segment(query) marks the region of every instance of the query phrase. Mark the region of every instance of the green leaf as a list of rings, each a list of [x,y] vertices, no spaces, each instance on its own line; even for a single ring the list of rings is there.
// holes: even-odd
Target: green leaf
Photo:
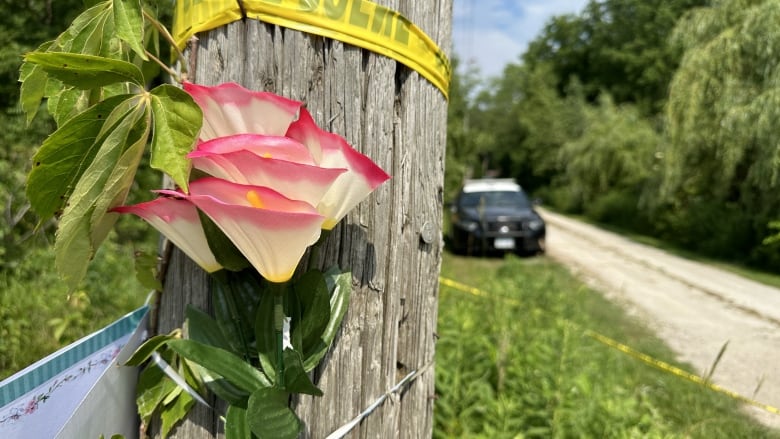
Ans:
[[[19,82],[21,82],[20,93],[20,104],[27,117],[27,126],[31,123],[40,107],[41,102],[45,94],[47,80],[48,76],[42,68],[35,64],[27,63],[23,63],[20,69],[20,73]],[[45,51],[54,43],[50,41],[45,43],[38,47],[37,51]]]
[[[130,358],[125,363],[126,366],[138,366],[145,362],[155,351],[157,351],[172,340],[176,338],[173,334],[161,334],[151,337],[140,346],[139,346]]]
[[[33,208],[44,222],[62,208],[74,187],[94,158],[100,146],[96,141],[106,119],[115,108],[123,105],[127,107],[132,96],[126,95],[107,99],[70,120],[46,139],[33,158],[33,167],[28,177],[26,193]]]
[[[169,341],[168,346],[180,355],[223,377],[236,386],[248,392],[253,392],[263,387],[270,387],[271,383],[266,376],[239,357],[225,350],[191,340],[178,339]]]
[[[107,56],[113,55],[118,56],[118,47],[114,47],[110,42],[114,34],[113,20],[110,20],[111,14],[110,1],[104,1],[86,10],[76,17],[67,30],[58,36],[52,50],[76,53]]]
[[[46,85],[47,107],[49,113],[54,119],[59,128],[72,118],[85,111],[90,107],[90,97],[92,94],[92,90],[83,90],[66,86],[60,81],[53,78],[49,78]]]
[[[191,305],[187,305],[185,312],[187,321],[187,327],[189,338],[195,341],[212,346],[227,350],[230,350],[230,344],[224,335],[216,320],[204,312],[196,308]]]
[[[92,247],[95,251],[107,236],[120,214],[108,212],[108,210],[119,205],[123,204],[135,179],[136,172],[142,158],[150,132],[151,113],[147,107],[142,120],[134,127],[134,131],[127,139],[136,139],[134,143],[130,144],[122,155],[109,176],[103,189],[97,199],[90,221]]]
[[[75,19],[67,30],[58,36],[56,40],[38,47],[37,52],[59,53],[66,52],[119,59],[123,58],[120,42],[115,36],[110,2],[104,2],[83,12]],[[48,97],[48,108],[58,125],[100,99],[109,97],[118,93],[106,93],[98,88],[90,90],[75,89],[50,76],[41,66],[29,63],[24,63],[35,68],[32,76],[23,83],[21,101],[30,119],[35,115],[28,110],[35,106],[36,100],[43,96]],[[90,97],[95,100],[90,103]],[[100,93],[91,93],[96,90]]]
[[[260,364],[263,370],[272,382],[277,382],[277,357],[276,344],[277,342],[274,327],[274,303],[273,294],[261,294],[255,318],[255,338]]]
[[[181,394],[184,390],[183,387],[179,386],[177,385],[165,398],[162,402],[162,406],[165,407],[164,406],[172,404]]]
[[[194,398],[187,392],[182,392],[174,399],[173,404],[164,407],[161,412],[161,421],[162,419],[161,433],[162,437],[167,437],[175,425],[184,419],[195,402]]]
[[[145,288],[156,291],[162,291],[163,286],[158,276],[158,257],[154,254],[147,253],[142,251],[136,251],[134,257],[135,265],[135,272],[136,280]]]
[[[160,407],[162,403],[167,397],[177,386],[172,380],[168,379],[160,368],[155,364],[151,364],[144,369],[141,373],[136,387],[136,402],[139,415],[143,424],[148,425],[153,415]]]
[[[70,290],[75,289],[85,274],[86,269],[98,246],[115,220],[118,214],[106,214],[106,209],[119,199],[125,189],[121,186],[132,180],[127,174],[135,171],[133,161],[140,158],[139,150],[145,141],[144,136],[148,135],[148,125],[143,117],[148,111],[141,105],[137,105],[120,117],[121,121],[112,129],[101,143],[100,148],[92,162],[78,181],[69,199],[60,221],[56,235],[55,250],[55,263],[58,271]],[[122,154],[129,143],[128,154]]]
[[[237,301],[246,305],[238,309],[242,319],[247,322],[249,327],[253,329],[253,325],[256,313],[256,309],[260,301],[260,297],[268,292],[268,283],[255,269],[250,267],[239,272],[228,272],[230,281],[237,296]]]
[[[259,389],[250,396],[246,415],[251,431],[260,439],[292,439],[297,438],[301,430],[301,425],[300,421],[288,405],[289,394],[275,388]]]
[[[25,55],[24,61],[39,65],[51,76],[69,85],[82,89],[92,89],[120,82],[131,82],[140,86],[144,85],[143,75],[139,68],[128,62],[99,56],[71,53],[49,52],[31,52]]]
[[[298,311],[292,315],[299,314],[298,321],[293,320],[292,339],[297,340],[302,344],[296,346],[304,355],[313,353],[322,342],[322,336],[330,319],[330,311],[329,294],[323,273],[318,270],[310,270],[302,276],[294,283],[293,288],[295,295]]]
[[[225,424],[225,439],[252,439],[252,434],[249,428],[247,420],[247,409],[231,405],[229,405],[227,409]]]
[[[224,233],[209,216],[199,210],[199,217],[210,249],[214,255],[216,260],[227,270],[238,272],[250,267],[250,263],[243,254],[235,245],[231,239],[227,237]]]
[[[221,270],[212,274],[212,305],[217,326],[228,342],[231,351],[237,355],[254,357],[257,353],[254,349],[254,331],[253,326],[255,310],[262,290],[259,280],[254,274],[254,270],[247,270],[237,273],[226,270]]]
[[[304,369],[308,372],[314,369],[326,353],[333,341],[339,329],[344,316],[348,309],[351,292],[351,285],[352,277],[351,272],[346,272],[342,273],[335,269],[332,269],[325,273],[326,281],[331,292],[330,299],[330,319],[322,335],[322,343],[304,358]]]
[[[284,350],[283,354],[284,368],[284,389],[291,393],[300,393],[318,396],[322,396],[323,392],[312,383],[304,369],[301,354],[289,348]]]
[[[20,103],[22,110],[26,113],[27,126],[31,123],[37,113],[44,95],[45,88],[48,77],[42,68],[36,64],[24,63],[21,68],[20,73],[20,82],[22,83],[20,89]]]
[[[249,262],[246,258],[235,245],[214,222],[208,215],[198,209],[199,218],[205,234],[209,248],[219,264],[227,270],[238,272],[250,266]]]
[[[229,287],[214,281],[212,289],[212,305],[214,312],[217,326],[229,344],[230,351],[237,355],[242,355],[241,336],[235,322],[226,295]],[[245,332],[247,339],[253,339],[254,336]],[[241,328],[248,326],[242,322]]]
[[[145,53],[143,41],[144,33],[144,23],[142,14],[141,3],[139,0],[113,0],[114,20],[116,31],[116,35],[122,40],[127,43],[130,48],[144,60],[148,59]]]
[[[154,135],[152,141],[151,166],[168,174],[183,191],[188,191],[188,181],[190,169],[190,160],[185,157],[193,149],[202,124],[202,112],[188,93],[176,87],[169,85],[160,85],[151,91],[151,103],[154,121]]]
[[[192,366],[198,373],[208,389],[214,393],[219,398],[233,405],[245,408],[251,392],[243,390],[232,384],[224,378],[201,366],[196,363],[192,362]]]

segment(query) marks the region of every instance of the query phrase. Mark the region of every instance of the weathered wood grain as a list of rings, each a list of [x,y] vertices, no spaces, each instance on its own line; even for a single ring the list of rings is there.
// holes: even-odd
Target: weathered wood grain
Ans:
[[[336,41],[246,19],[199,36],[195,71],[190,73],[192,81],[209,86],[233,80],[251,89],[271,91],[304,102],[318,124],[337,133],[393,176],[334,229],[315,265],[323,268],[336,264],[353,272],[353,293],[350,307],[334,346],[314,374],[315,383],[326,393],[322,398],[299,397],[294,402],[296,412],[306,424],[302,437],[320,439],[354,417],[412,370],[428,367],[421,376],[399,396],[389,399],[348,437],[361,438],[418,438],[431,436],[434,387],[434,360],[438,281],[442,247],[441,236],[442,194],[446,122],[446,102],[441,93],[422,76],[389,58]],[[205,275],[177,253],[170,265],[161,304],[160,331],[181,325],[183,306],[188,302],[208,310]],[[452,0],[413,1],[409,0],[389,0],[376,2],[398,10],[427,33],[439,46],[449,53]],[[217,415],[199,408],[176,433],[177,438],[213,437],[218,426]]]

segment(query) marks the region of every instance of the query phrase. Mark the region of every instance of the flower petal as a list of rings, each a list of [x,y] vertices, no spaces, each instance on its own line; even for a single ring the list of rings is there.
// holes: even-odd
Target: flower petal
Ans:
[[[320,235],[323,218],[313,207],[302,201],[290,200],[270,189],[263,187],[237,184],[214,178],[204,178],[191,182],[190,194],[184,196],[211,218],[214,222],[236,246],[263,277],[272,282],[285,282],[291,278],[307,247],[316,242]]]
[[[201,108],[204,115],[203,125],[200,135],[200,140],[207,140],[218,137],[243,133],[252,133],[272,135],[283,135],[298,113],[301,103],[267,92],[257,92],[246,89],[235,83],[226,83],[213,87],[203,86],[185,82],[184,88]]]
[[[352,209],[371,193],[379,185],[391,177],[387,174],[368,157],[352,148],[341,136],[322,130],[314,124],[309,113],[302,108],[299,119],[292,123],[287,133],[288,136],[306,145],[315,157],[319,154],[320,158],[317,162],[319,166],[329,168],[347,168],[348,172],[341,175],[332,186],[317,206],[319,212],[326,217],[323,228],[327,230],[331,229]]]
[[[259,208],[263,209],[297,213],[318,214],[317,210],[310,204],[300,200],[291,199],[268,187],[238,184],[223,179],[212,177],[204,177],[190,183],[195,186],[195,192],[190,191],[191,195],[212,197],[224,203],[250,208]],[[184,194],[177,191],[174,195],[187,198]],[[157,191],[163,193],[169,193],[172,191]],[[257,205],[262,202],[262,206]]]
[[[112,209],[113,212],[134,214],[144,219],[172,242],[201,267],[209,273],[223,269],[210,250],[195,205],[183,199],[165,197],[161,197],[154,200],[129,206],[122,206]]]
[[[312,205],[317,205],[336,179],[347,170],[343,168],[324,168],[302,163],[297,163],[284,159],[276,159],[277,156],[291,156],[287,154],[275,154],[273,159],[255,153],[268,150],[262,146],[269,137],[257,135],[243,135],[243,140],[250,143],[244,143],[246,149],[223,153],[212,153],[205,150],[214,150],[227,151],[231,149],[218,145],[223,142],[234,143],[234,139],[230,137],[214,139],[204,144],[207,148],[201,148],[190,154],[194,167],[209,174],[235,183],[270,187],[289,198],[304,201]],[[306,149],[298,143],[288,139],[292,143]]]
[[[344,173],[346,169],[337,168],[331,169],[260,157],[248,151],[238,151],[233,153],[223,154],[215,154],[199,156],[192,159],[194,167],[217,177],[241,184],[271,187],[278,192],[291,199],[301,200],[313,205],[317,205],[340,175]]]
[[[311,115],[305,107],[301,107],[298,118],[290,125],[286,133],[287,137],[294,139],[306,146],[317,164],[321,161],[322,151],[320,137],[326,132],[320,129],[314,121]]]
[[[259,156],[267,157],[313,165],[315,162],[306,146],[295,140],[281,136],[272,136],[253,134],[241,134],[237,135],[226,136],[213,139],[199,143],[196,149],[187,156],[191,158],[206,154],[224,154],[244,150],[248,150]]]

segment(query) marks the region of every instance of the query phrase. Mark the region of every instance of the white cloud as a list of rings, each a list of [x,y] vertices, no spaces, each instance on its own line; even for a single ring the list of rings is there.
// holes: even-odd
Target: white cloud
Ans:
[[[459,56],[463,65],[471,63],[475,63],[478,66],[481,73],[486,76],[496,76],[500,74],[507,63],[518,61],[518,55],[526,49],[518,40],[507,34],[496,29],[486,29],[479,32],[479,37],[472,40],[463,39],[455,41],[456,52]],[[458,50],[459,46],[463,48],[464,52]]]
[[[500,75],[505,65],[510,62],[518,62],[521,54],[526,50],[528,45],[541,31],[549,19],[556,15],[581,12],[589,0],[454,0],[453,25],[453,41],[455,54],[465,63],[474,61],[484,77],[494,77]]]

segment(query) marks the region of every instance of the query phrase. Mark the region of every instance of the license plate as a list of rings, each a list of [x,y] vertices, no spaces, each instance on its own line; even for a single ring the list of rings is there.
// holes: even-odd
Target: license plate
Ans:
[[[494,247],[497,249],[514,249],[515,247],[515,242],[514,238],[496,238],[494,241]]]

